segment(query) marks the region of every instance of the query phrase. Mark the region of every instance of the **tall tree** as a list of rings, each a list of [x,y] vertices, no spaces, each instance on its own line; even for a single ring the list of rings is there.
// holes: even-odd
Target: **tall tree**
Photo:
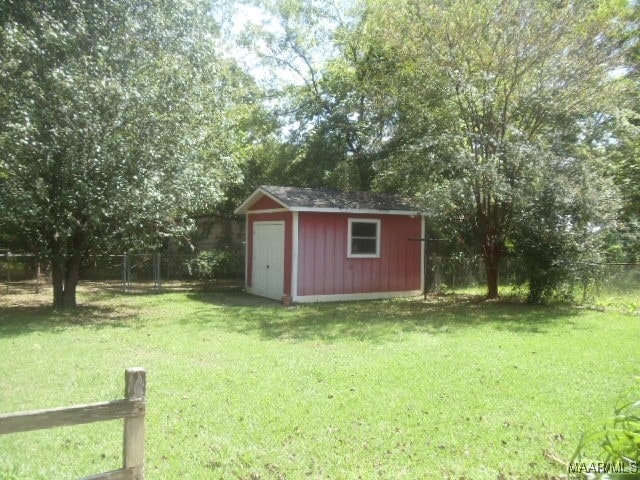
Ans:
[[[569,123],[579,126],[611,110],[618,97],[618,82],[613,72],[622,65],[617,2],[584,1],[580,2],[435,0],[407,0],[392,3],[372,0],[366,20],[366,30],[369,40],[391,68],[383,68],[376,85],[411,115],[398,117],[398,126],[415,135],[407,135],[386,163],[389,177],[410,176],[415,191],[425,193],[436,184],[444,193],[442,207],[450,205],[469,226],[486,265],[488,298],[498,297],[498,268],[516,219],[528,207],[521,190],[536,176],[545,158],[555,158],[546,139]],[[557,141],[572,141],[576,138],[561,139],[555,136]],[[415,179],[424,180],[420,188]]]
[[[204,210],[222,197],[221,184],[237,175],[232,156],[234,145],[233,116],[227,115],[234,101],[228,83],[230,64],[221,61],[216,51],[216,36],[208,2],[196,0],[107,0],[101,1],[42,0],[30,2],[1,2],[0,9],[0,207],[2,228],[15,233],[52,264],[53,302],[56,307],[75,306],[80,263],[87,253],[140,246],[155,247],[167,236],[181,233],[188,225],[187,214]]]
[[[352,0],[337,0],[326,2],[310,0],[265,0],[256,2],[266,11],[264,25],[255,25],[246,32],[245,40],[262,58],[267,68],[274,67],[281,73],[273,95],[279,99],[278,108],[289,143],[297,148],[289,158],[288,165],[281,165],[290,181],[300,185],[340,188],[347,190],[370,190],[375,174],[373,167],[385,126],[378,113],[378,107],[370,96],[366,83],[367,70],[362,67],[369,59],[360,47],[356,32],[358,13]]]
[[[546,147],[538,150],[537,159],[532,159],[536,167],[520,187],[520,205],[513,219],[508,238],[512,255],[520,262],[520,281],[526,281],[529,288],[529,303],[538,303],[554,295],[572,295],[576,286],[582,286],[585,295],[589,286],[602,272],[601,264],[605,261],[605,239],[616,231],[620,202],[611,178],[606,171],[606,139],[600,135],[609,136],[608,124],[596,119],[589,125],[579,122],[568,122],[563,128],[547,134],[545,138]]]
[[[631,1],[628,11],[629,26],[622,32],[621,40],[629,47],[626,51],[625,80],[629,85],[629,101],[621,104],[621,111],[616,123],[616,128],[613,134],[613,141],[608,142],[609,162],[613,168],[615,181],[620,189],[623,201],[622,224],[619,234],[611,248],[611,255],[613,260],[635,263],[640,262],[640,19],[640,4]]]

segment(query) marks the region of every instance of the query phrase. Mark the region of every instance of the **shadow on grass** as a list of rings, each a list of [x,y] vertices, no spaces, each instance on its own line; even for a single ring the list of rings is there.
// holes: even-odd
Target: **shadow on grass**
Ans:
[[[9,337],[44,331],[56,333],[79,326],[97,329],[144,327],[145,321],[138,322],[143,311],[148,315],[150,309],[175,309],[176,325],[192,326],[258,336],[266,340],[337,342],[342,340],[389,341],[401,339],[402,335],[414,332],[437,335],[452,334],[463,329],[486,327],[523,334],[543,334],[563,325],[577,328],[573,319],[580,311],[568,306],[531,306],[509,301],[489,302],[479,296],[455,295],[429,297],[425,302],[421,298],[352,302],[311,304],[286,307],[275,301],[227,289],[212,292],[186,291],[177,298],[164,299],[163,293],[135,294],[115,294],[111,292],[92,292],[84,304],[70,311],[56,311],[50,305],[14,302],[0,306],[0,336]],[[183,309],[177,308],[174,303],[181,298],[189,299]],[[149,303],[145,299],[158,299]]]
[[[568,306],[532,306],[515,302],[489,302],[478,296],[464,296],[430,297],[424,302],[421,298],[299,305],[287,308],[276,302],[245,294],[194,293],[187,294],[192,299],[208,305],[181,322],[186,324],[196,322],[212,325],[237,333],[256,334],[266,340],[289,340],[333,342],[343,340],[384,341],[396,339],[405,333],[420,332],[432,334],[449,334],[464,329],[486,325],[496,329],[525,334],[543,334],[561,325],[576,326],[573,318],[579,314],[577,310]]]
[[[125,311],[120,308],[90,305],[82,305],[70,310],[57,310],[50,306],[34,306],[15,305],[0,308],[0,337],[6,337],[24,335],[37,332],[61,333],[71,327],[86,326],[97,329],[131,327],[131,319],[135,316],[135,310],[129,309]]]

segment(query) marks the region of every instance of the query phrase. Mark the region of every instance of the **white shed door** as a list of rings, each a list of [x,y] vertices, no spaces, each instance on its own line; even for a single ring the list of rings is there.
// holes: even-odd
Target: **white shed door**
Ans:
[[[283,294],[284,274],[284,222],[255,222],[253,234],[253,270],[252,274],[253,284],[253,293],[263,296],[280,300]]]

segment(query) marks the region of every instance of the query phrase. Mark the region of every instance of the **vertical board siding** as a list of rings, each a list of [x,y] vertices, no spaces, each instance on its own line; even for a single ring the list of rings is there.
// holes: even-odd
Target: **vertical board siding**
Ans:
[[[299,215],[299,252],[298,295],[316,295],[349,294],[419,290],[421,286],[421,242],[408,240],[420,238],[422,218],[397,215],[365,215],[302,212]],[[369,218],[381,220],[381,258],[347,258],[348,218]]]
[[[270,221],[284,221],[284,280],[283,291],[284,295],[291,295],[292,266],[293,262],[292,235],[293,237],[292,224],[292,212],[265,213],[259,214],[248,212],[247,239],[247,259],[246,282],[247,287],[253,287],[252,270],[253,272],[253,235],[255,222]],[[262,199],[256,203],[256,205],[262,201]]]
[[[342,284],[346,294],[346,292],[350,293],[352,289],[352,270],[346,265],[344,261],[340,261],[335,263],[333,270],[333,277],[332,285],[338,285]],[[342,236],[333,234],[335,249],[334,248],[335,258],[342,259],[346,259],[347,257],[348,247]],[[344,221],[343,216],[335,215],[333,218],[332,228],[335,233],[338,229],[338,226]]]
[[[326,228],[320,228],[316,230],[315,240],[316,246],[315,251],[319,261],[315,263],[313,270],[313,284],[318,286],[318,288],[323,289],[326,285],[324,273],[327,263],[325,260],[327,259],[326,246],[327,241],[326,237],[327,231],[326,225],[323,226]]]

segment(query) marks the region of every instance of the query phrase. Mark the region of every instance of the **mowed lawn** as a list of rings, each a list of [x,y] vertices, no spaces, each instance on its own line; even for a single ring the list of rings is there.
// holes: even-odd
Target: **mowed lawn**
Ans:
[[[558,306],[534,307],[508,302],[487,302],[468,296],[298,306],[290,308],[239,293],[184,292],[142,295],[84,293],[77,313],[58,313],[35,303],[49,300],[48,294],[0,295],[0,412],[5,413],[122,398],[125,367],[140,366],[147,368],[148,394],[146,457],[147,479],[525,479],[549,479],[566,475],[566,468],[549,459],[569,460],[582,431],[609,414],[640,371],[640,316],[636,313],[606,312]],[[121,421],[0,436],[0,478],[57,479],[84,476],[120,467],[122,442]]]

